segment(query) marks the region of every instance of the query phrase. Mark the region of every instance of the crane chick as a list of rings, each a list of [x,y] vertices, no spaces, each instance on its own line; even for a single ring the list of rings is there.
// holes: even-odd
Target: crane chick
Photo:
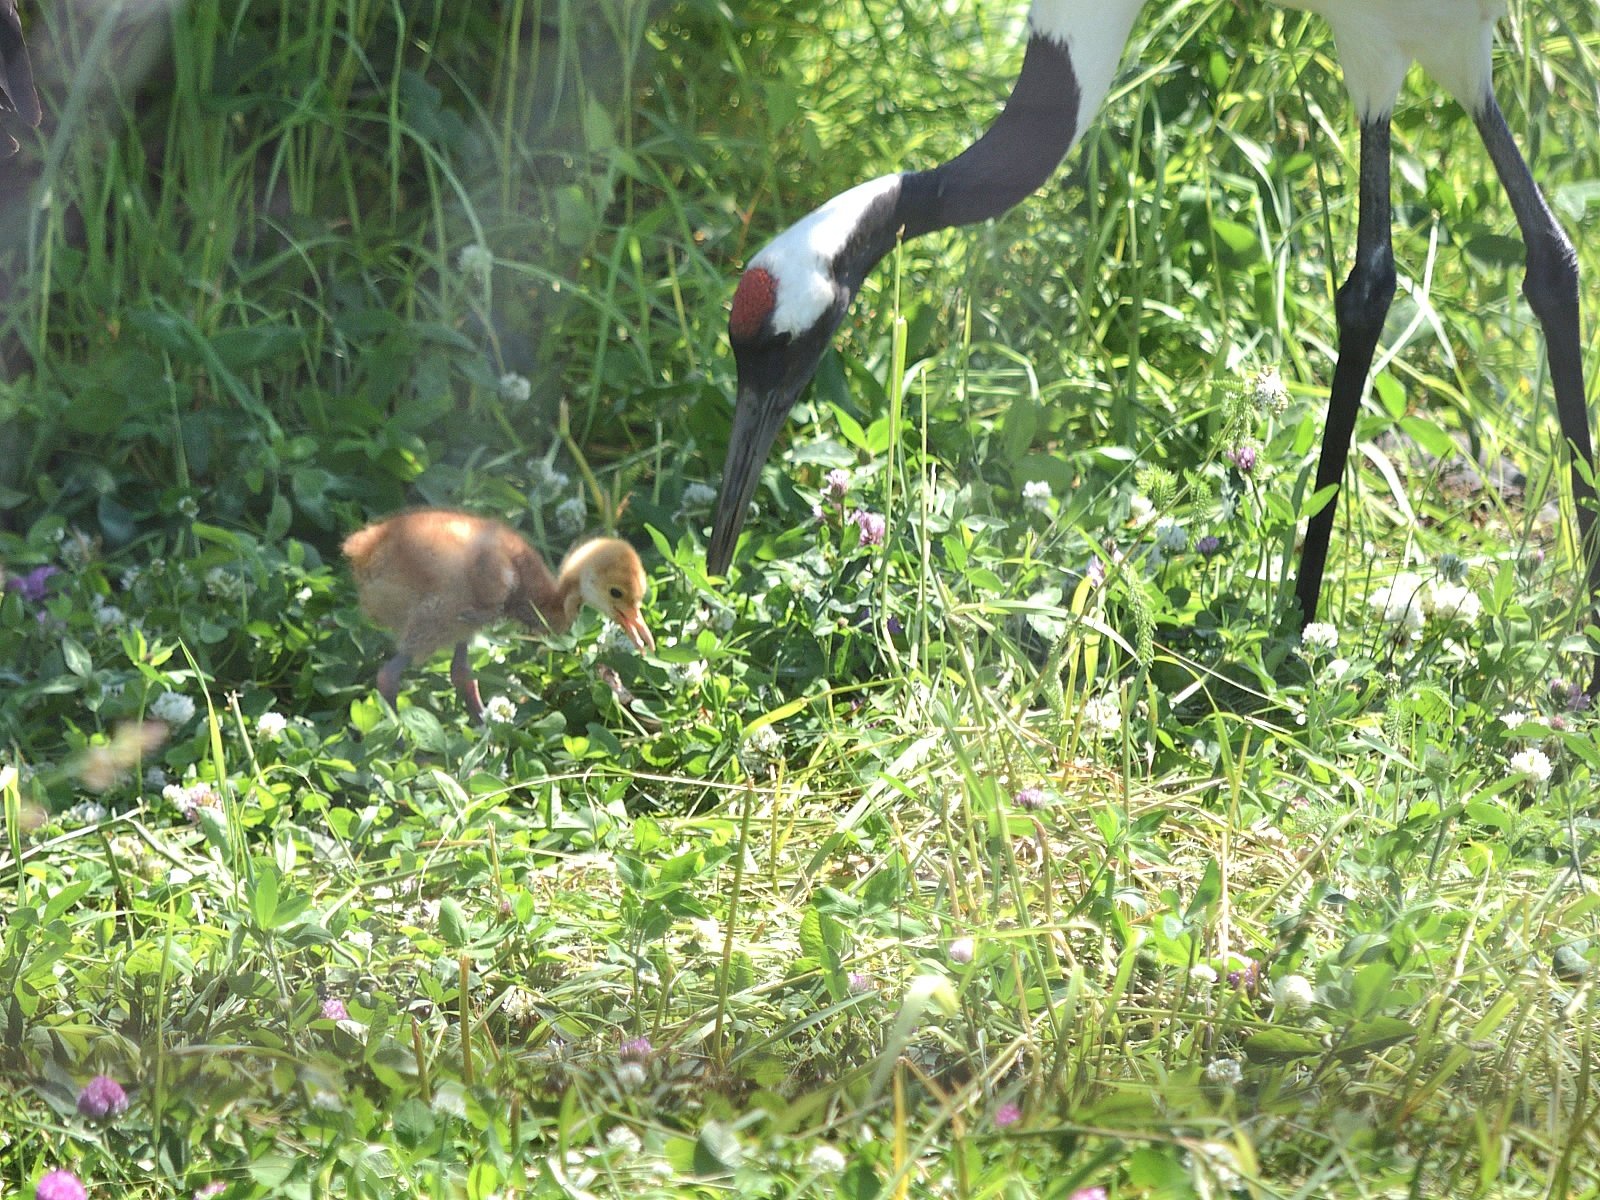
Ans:
[[[640,649],[654,649],[654,641],[639,612],[648,583],[637,553],[625,542],[611,538],[594,539],[571,549],[553,577],[539,553],[516,531],[499,521],[452,510],[421,508],[364,527],[346,538],[342,548],[352,566],[362,610],[377,624],[396,634],[397,652],[378,672],[377,689],[393,709],[401,675],[409,666],[454,643],[450,679],[473,719],[481,718],[484,707],[466,655],[471,633],[505,617],[522,622],[537,634],[566,632],[585,602],[616,622]]]

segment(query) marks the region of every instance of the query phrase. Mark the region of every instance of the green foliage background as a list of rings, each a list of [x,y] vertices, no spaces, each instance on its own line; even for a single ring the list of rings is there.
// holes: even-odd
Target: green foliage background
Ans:
[[[216,1178],[240,1196],[594,1194],[1056,1195],[1100,1185],[1120,1196],[1596,1193],[1592,1065],[1594,720],[1558,678],[1587,673],[1565,473],[1510,214],[1461,109],[1413,75],[1395,116],[1398,295],[1361,423],[1325,600],[1341,664],[1300,647],[1282,617],[1334,349],[1332,292],[1347,269],[1355,221],[1353,130],[1330,40],[1309,14],[1216,0],[1148,6],[1106,108],[1055,180],[1002,220],[913,242],[869,280],[767,476],[732,580],[707,580],[699,551],[730,418],[725,306],[740,265],[774,232],[854,181],[953,155],[992,119],[1021,58],[1020,1],[638,0],[197,0],[185,6],[54,4],[25,12],[49,116],[0,176],[0,560],[11,575],[59,565],[45,600],[0,600],[0,794],[4,801],[0,1186],[20,1188],[65,1161],[112,1195],[183,1195]],[[336,550],[351,527],[410,503],[457,504],[510,518],[555,555],[573,535],[558,510],[581,493],[587,529],[616,528],[648,551],[658,654],[622,657],[590,638],[478,643],[477,669],[522,715],[487,731],[460,722],[438,670],[417,672],[394,716],[370,692],[384,640],[359,617]],[[1498,94],[1591,279],[1600,279],[1600,24],[1592,3],[1514,3],[1502,28]],[[1401,568],[1471,591],[1483,619],[1396,632],[1367,600]],[[102,1069],[135,1087],[128,1120],[100,1128],[74,1113],[76,1087]],[[830,469],[890,525],[883,549],[860,546],[843,507],[812,516]],[[132,747],[128,730],[175,692],[199,702],[159,748]],[[1271,366],[1288,382],[1287,409],[1256,413],[1251,382]],[[1316,986],[1308,1009],[1271,999],[1287,977]],[[1494,486],[1461,485],[1463,447]],[[1258,446],[1254,474],[1224,455]]]

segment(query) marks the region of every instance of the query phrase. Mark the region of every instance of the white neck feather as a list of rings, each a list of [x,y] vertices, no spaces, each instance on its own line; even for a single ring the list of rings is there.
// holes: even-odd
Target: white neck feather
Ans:
[[[850,240],[872,202],[898,183],[899,175],[887,175],[862,183],[836,196],[775,237],[747,266],[767,270],[777,283],[776,302],[771,322],[775,332],[797,334],[810,328],[834,302],[835,294],[830,265]]]

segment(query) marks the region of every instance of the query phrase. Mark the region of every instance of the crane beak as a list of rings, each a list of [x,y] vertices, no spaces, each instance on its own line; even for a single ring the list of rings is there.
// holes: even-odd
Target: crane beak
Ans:
[[[783,384],[771,389],[757,389],[740,386],[706,559],[708,573],[715,575],[726,574],[765,460],[799,393],[809,378],[807,374],[793,387]]]
[[[655,643],[651,633],[645,624],[637,608],[628,608],[616,607],[612,613],[613,619],[640,651],[654,651]]]

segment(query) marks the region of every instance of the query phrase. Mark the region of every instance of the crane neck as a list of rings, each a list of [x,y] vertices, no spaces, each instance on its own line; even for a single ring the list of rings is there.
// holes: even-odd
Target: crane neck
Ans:
[[[842,200],[860,205],[851,230],[831,256],[832,272],[842,291],[827,330],[830,334],[868,273],[901,240],[998,216],[1038,189],[1058,167],[1106,96],[1142,0],[1034,0],[1022,66],[1005,106],[987,130],[960,155],[933,168],[891,176],[845,192],[781,236],[789,237],[829,220],[829,210]]]
[[[935,230],[978,222],[1005,212],[1043,185],[1078,139],[1083,95],[1068,44],[1036,31],[1029,38],[1021,70],[1003,111],[979,139],[958,156],[929,170],[903,174],[895,215],[902,237],[911,238]]]

